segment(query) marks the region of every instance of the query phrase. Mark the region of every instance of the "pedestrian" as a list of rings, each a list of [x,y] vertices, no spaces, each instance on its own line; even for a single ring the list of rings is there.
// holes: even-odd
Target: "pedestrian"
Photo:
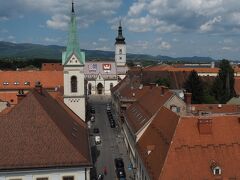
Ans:
[[[107,173],[107,167],[105,165],[103,172],[104,170],[104,174],[106,177]]]

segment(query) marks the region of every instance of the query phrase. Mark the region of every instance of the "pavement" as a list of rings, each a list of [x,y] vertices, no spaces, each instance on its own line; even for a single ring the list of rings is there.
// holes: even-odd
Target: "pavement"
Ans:
[[[108,119],[106,111],[106,104],[110,102],[110,96],[93,96],[88,99],[88,101],[95,109],[95,122],[91,123],[90,135],[91,141],[93,161],[94,161],[95,170],[92,174],[98,175],[99,174],[104,174],[104,169],[107,168],[107,173],[104,177],[104,180],[113,180],[117,179],[115,171],[114,158],[122,158],[124,162],[126,175],[126,179],[129,180],[133,178],[132,170],[129,170],[130,161],[128,157],[126,148],[121,131],[118,126],[115,128],[111,128]],[[95,145],[94,136],[100,135],[102,143],[98,145]],[[99,128],[100,132],[99,134],[94,134],[93,132],[93,128]],[[116,121],[116,115],[112,112],[114,118]],[[117,120],[116,123],[117,126]]]

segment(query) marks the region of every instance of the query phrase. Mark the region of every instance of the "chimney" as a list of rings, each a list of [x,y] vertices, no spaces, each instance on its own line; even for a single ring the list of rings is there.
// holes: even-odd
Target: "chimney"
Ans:
[[[23,90],[19,90],[17,96],[17,100],[18,104],[25,96],[26,98],[26,93],[25,95]]]
[[[207,135],[212,134],[212,119],[198,119],[198,129],[200,134]]]
[[[168,87],[164,86],[162,86],[162,92],[163,96],[168,90]]]
[[[184,93],[184,100],[187,105],[190,105],[192,100],[192,93]]]
[[[35,85],[35,90],[40,94],[42,94],[42,85],[40,81],[37,81]]]

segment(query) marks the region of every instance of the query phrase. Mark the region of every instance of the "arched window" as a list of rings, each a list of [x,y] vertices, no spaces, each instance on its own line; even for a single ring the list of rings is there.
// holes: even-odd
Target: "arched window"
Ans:
[[[74,92],[72,93],[77,92],[77,77],[76,76],[72,76],[71,79],[71,92]]]
[[[119,49],[119,54],[122,54],[122,49]]]
[[[113,83],[110,83],[110,91],[113,87]]]

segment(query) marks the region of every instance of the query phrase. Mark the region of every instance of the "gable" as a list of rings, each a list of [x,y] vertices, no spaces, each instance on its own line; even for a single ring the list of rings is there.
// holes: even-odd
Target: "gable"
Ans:
[[[74,54],[72,54],[68,60],[65,65],[81,65],[81,63],[77,56]]]

